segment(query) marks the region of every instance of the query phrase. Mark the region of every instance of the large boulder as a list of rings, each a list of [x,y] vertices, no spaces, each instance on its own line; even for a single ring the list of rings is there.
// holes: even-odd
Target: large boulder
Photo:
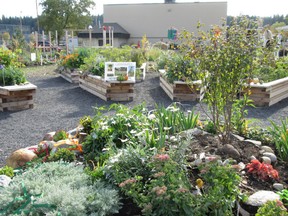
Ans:
[[[37,156],[34,152],[33,150],[30,150],[26,148],[25,148],[14,151],[7,159],[6,162],[7,166],[14,168],[17,168],[23,166],[28,162],[35,158],[37,158]]]

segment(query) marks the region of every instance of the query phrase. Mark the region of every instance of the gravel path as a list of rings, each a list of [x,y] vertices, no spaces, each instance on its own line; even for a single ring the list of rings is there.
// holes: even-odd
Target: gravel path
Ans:
[[[53,131],[61,129],[68,130],[75,128],[78,124],[80,118],[85,115],[93,115],[93,106],[111,105],[113,102],[106,102],[95,96],[83,90],[76,85],[68,82],[63,79],[57,74],[53,72],[54,68],[52,66],[39,68],[39,71],[29,72],[27,75],[29,81],[38,87],[36,94],[34,109],[25,110],[14,112],[10,111],[6,112],[0,112],[0,167],[4,165],[7,157],[14,151],[20,148],[38,144],[47,132]],[[126,106],[132,107],[140,103],[145,102],[148,108],[153,108],[156,103],[166,106],[170,105],[172,102],[159,85],[159,78],[156,73],[148,73],[145,82],[135,84],[135,97],[133,101],[124,103]],[[249,118],[253,118],[256,124],[262,127],[269,125],[269,119],[279,122],[288,116],[288,98],[270,107],[256,108],[249,109]],[[198,102],[185,103],[187,108],[192,108],[197,111],[202,111]]]

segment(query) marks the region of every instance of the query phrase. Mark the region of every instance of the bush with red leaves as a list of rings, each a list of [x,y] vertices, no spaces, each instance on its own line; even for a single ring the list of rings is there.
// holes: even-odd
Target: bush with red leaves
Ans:
[[[247,163],[246,167],[248,170],[247,172],[254,175],[262,180],[266,181],[267,180],[278,180],[279,178],[278,171],[273,168],[272,165],[264,163],[263,161],[262,164],[259,160],[255,159],[250,161],[252,162],[248,164]]]

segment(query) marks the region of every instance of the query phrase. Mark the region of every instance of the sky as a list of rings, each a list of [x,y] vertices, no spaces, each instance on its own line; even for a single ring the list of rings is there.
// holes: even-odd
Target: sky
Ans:
[[[227,14],[232,16],[245,15],[251,15],[263,17],[265,16],[282,15],[288,15],[288,0],[225,0],[205,0],[207,1],[199,0],[176,0],[176,2],[205,2],[226,1],[228,4]],[[0,0],[0,19],[4,15],[5,17],[14,16],[20,17],[21,16],[30,16],[35,17],[37,16],[36,9],[36,2],[40,2],[42,0]],[[94,0],[96,4],[96,8],[93,9],[92,14],[95,15],[103,13],[103,4],[114,4],[137,3],[162,3],[165,1],[163,0],[104,0]],[[41,8],[39,8],[39,16],[41,13]]]

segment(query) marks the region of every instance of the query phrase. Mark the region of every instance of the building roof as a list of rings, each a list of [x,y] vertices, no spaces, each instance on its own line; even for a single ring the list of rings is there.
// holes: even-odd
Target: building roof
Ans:
[[[103,36],[103,27],[106,26],[107,28],[106,33],[107,35],[109,31],[108,28],[112,26],[114,37],[123,38],[130,38],[130,34],[121,26],[117,23],[103,23],[102,27],[100,28],[94,28],[91,30],[92,38],[102,38]],[[81,31],[78,33],[78,37],[87,38],[89,37],[89,30],[83,30],[85,31]]]

